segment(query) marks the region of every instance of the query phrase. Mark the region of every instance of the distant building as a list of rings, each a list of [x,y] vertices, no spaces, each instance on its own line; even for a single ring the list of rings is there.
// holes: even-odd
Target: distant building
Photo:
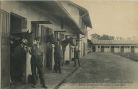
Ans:
[[[92,51],[95,52],[105,52],[120,53],[138,53],[138,41],[134,40],[101,40],[94,39],[90,40],[92,41]]]

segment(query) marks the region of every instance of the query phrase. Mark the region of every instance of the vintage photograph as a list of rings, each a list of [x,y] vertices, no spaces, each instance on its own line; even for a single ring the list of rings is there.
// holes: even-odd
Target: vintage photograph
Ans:
[[[138,89],[138,0],[0,0],[0,89]]]

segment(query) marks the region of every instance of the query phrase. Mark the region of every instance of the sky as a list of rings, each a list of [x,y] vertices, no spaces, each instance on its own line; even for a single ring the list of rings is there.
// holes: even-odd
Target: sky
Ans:
[[[89,30],[89,35],[95,33],[102,35],[102,34],[106,34],[111,35],[117,37],[122,37],[126,38],[130,37],[134,37],[138,38],[138,1],[126,0],[74,0],[72,1],[79,5],[84,7],[85,8],[89,11],[89,14],[91,19],[92,25],[93,26],[92,30]]]

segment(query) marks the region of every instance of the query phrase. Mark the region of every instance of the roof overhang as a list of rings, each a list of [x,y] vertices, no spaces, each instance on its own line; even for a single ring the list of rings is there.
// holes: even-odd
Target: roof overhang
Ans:
[[[32,21],[32,23],[41,24],[53,24],[49,21]]]
[[[58,19],[59,23],[62,23],[68,26],[72,32],[76,34],[81,33],[79,34],[84,34],[80,29],[76,22],[75,22],[64,8],[64,7],[61,6],[60,1],[34,1],[36,2],[32,1],[26,1],[28,2],[22,1],[23,3],[31,5],[35,7],[39,8],[44,11],[45,14],[47,14],[53,18],[54,18]],[[87,10],[77,5],[72,3],[74,5],[78,8],[86,13],[87,13],[84,17],[83,15],[83,20],[88,27],[92,27],[91,24],[91,23],[88,12]],[[42,23],[48,23],[50,22],[44,21],[39,22]],[[72,2],[68,1],[66,1],[70,3]]]
[[[80,10],[81,16],[84,22],[88,27],[92,28],[91,20],[89,14],[88,10],[78,5],[77,4],[70,1],[68,1],[68,2],[76,7]]]

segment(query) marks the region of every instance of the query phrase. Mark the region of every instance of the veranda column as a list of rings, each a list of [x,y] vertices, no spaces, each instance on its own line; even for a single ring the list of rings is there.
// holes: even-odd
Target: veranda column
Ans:
[[[52,43],[52,70],[54,70],[54,63],[55,65],[54,58],[54,53],[55,49],[54,51],[55,47]]]
[[[99,46],[97,45],[95,45],[95,52],[98,52],[99,48]]]
[[[31,64],[30,63],[31,59],[31,55],[27,50],[26,55],[26,75],[25,73],[26,80],[25,80],[27,83],[28,79],[28,75],[31,75]],[[27,21],[27,31],[28,29],[30,33],[31,31],[31,21]],[[31,39],[31,38],[30,37],[30,39]],[[30,47],[30,49],[31,49],[31,48]]]
[[[1,23],[0,26],[0,64],[1,66],[1,33],[2,29],[1,28]],[[0,89],[1,87],[1,72],[0,73]],[[1,67],[0,66],[0,71],[1,71]]]

